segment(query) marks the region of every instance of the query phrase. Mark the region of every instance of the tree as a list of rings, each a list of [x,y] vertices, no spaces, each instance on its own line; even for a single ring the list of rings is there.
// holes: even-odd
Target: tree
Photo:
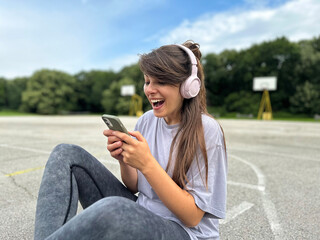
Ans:
[[[250,92],[245,91],[241,91],[239,92],[235,92],[228,95],[225,100],[226,110],[231,112],[235,112],[247,114],[257,114],[259,107],[259,101],[260,95]]]
[[[282,110],[288,110],[290,105],[289,98],[295,93],[296,87],[299,82],[299,78],[296,71],[296,67],[300,62],[300,53],[298,45],[295,43],[291,43],[284,37],[270,41],[261,43],[261,44],[252,46],[246,53],[253,56],[252,69],[252,73],[253,77],[266,76],[277,76],[277,90],[272,95],[272,104],[273,110],[277,111]]]
[[[7,107],[7,103],[6,98],[7,98],[6,91],[6,80],[4,78],[0,78],[0,110]]]
[[[107,89],[103,92],[103,96],[101,102],[102,107],[103,105],[104,111],[105,113],[112,114],[122,114],[127,115],[129,112],[130,103],[131,97],[129,96],[124,97],[120,95],[121,87],[121,86],[134,84],[133,80],[129,78],[124,78],[119,81],[114,81],[111,85],[109,89]]]
[[[32,112],[43,114],[54,114],[61,113],[65,111],[71,111],[75,109],[76,98],[74,90],[75,85],[76,81],[72,76],[66,73],[58,71],[50,70],[41,70],[34,73],[31,77],[27,84],[27,89],[22,94],[22,103],[21,108],[23,111]]]
[[[226,66],[228,66],[227,59],[224,59],[221,55],[213,54],[209,54],[203,59],[204,65],[205,80],[206,88],[207,92],[208,104],[212,106],[222,106],[224,103],[224,96],[232,91],[230,91],[230,87],[230,75]]]
[[[320,67],[319,69],[320,61],[320,36],[311,40],[309,40],[299,41],[299,45],[301,56],[301,61],[297,67],[297,72],[298,70],[299,77],[301,80],[300,84],[301,84],[305,81],[307,81],[315,85],[320,85]]]
[[[291,111],[295,113],[302,113],[311,115],[314,114],[320,113],[320,87],[313,84],[307,81],[302,85],[297,86],[297,87],[295,95],[290,98],[291,106]]]
[[[6,89],[7,95],[7,106],[9,109],[18,110],[21,104],[22,100],[22,92],[26,90],[28,79],[29,78],[26,77],[22,78],[16,78],[12,80],[7,81],[7,85]]]
[[[238,52],[234,50],[226,50],[219,54],[208,54],[204,59],[204,64],[208,102],[212,106],[222,106],[226,104],[226,97],[232,94],[232,99],[241,92],[243,96],[245,91],[247,96],[252,96],[252,86],[254,77],[265,76],[276,76],[278,79],[278,90],[272,94],[273,110],[286,110],[290,107],[289,98],[296,92],[296,86],[299,82],[299,78],[296,69],[297,66],[300,62],[300,57],[299,46],[295,43],[290,43],[285,37],[255,45],[247,49]],[[237,98],[241,98],[240,94]]]
[[[102,95],[103,91],[109,88],[113,81],[118,81],[118,75],[111,71],[100,71],[94,70],[89,72],[81,72],[75,75],[76,81],[77,83],[75,89],[77,96],[77,111],[103,112],[103,108],[101,104]]]

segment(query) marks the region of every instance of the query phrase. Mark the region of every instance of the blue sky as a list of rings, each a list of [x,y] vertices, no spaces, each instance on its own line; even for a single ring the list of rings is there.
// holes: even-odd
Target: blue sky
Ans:
[[[68,0],[45,1],[37,0],[0,0],[0,77],[11,78],[22,76],[30,76],[35,71],[43,68],[56,69],[73,74],[83,70],[88,71],[94,69],[119,71],[122,67],[138,62],[138,54],[145,53],[164,44],[181,43],[189,39],[198,42],[204,55],[211,52],[218,53],[225,49],[240,49],[249,48],[252,44],[274,39],[278,37],[285,36],[292,41],[320,36],[320,0],[183,0]]]

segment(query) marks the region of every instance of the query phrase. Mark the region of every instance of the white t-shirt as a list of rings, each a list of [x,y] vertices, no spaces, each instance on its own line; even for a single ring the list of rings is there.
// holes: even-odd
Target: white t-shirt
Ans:
[[[188,233],[192,240],[203,239],[219,239],[219,224],[218,219],[225,217],[227,185],[227,157],[224,148],[223,134],[219,125],[213,118],[203,114],[202,119],[205,140],[208,159],[208,189],[205,185],[205,168],[204,164],[200,165],[200,173],[196,160],[194,160],[187,174],[189,181],[187,187],[187,191],[194,197],[196,205],[206,213],[197,226],[191,228],[187,227],[163,204],[140,171],[138,171],[138,188],[139,194],[137,203],[156,214],[165,218],[176,222],[182,226]],[[135,130],[140,132],[148,142],[151,152],[154,157],[165,170],[168,162],[171,143],[179,127],[179,124],[173,125],[168,125],[163,118],[159,118],[155,117],[152,109],[143,115],[138,121],[136,125]],[[200,164],[204,162],[202,154],[198,154]],[[172,176],[169,171],[168,175]],[[174,158],[172,163],[174,164]]]

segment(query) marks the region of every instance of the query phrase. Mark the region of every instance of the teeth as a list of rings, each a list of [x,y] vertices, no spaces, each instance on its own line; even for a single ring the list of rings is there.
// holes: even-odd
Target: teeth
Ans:
[[[151,100],[152,103],[156,103],[161,101],[163,100]]]

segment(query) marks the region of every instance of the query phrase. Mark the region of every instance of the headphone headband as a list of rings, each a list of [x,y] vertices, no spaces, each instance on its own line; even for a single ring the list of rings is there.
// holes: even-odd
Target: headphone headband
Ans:
[[[179,46],[181,48],[188,54],[191,61],[192,66],[193,65],[197,65],[197,61],[195,56],[193,52],[188,48],[180,44],[176,44],[176,46]]]
[[[188,48],[182,45],[178,44],[176,44],[176,45],[187,53],[191,62],[192,67],[191,74],[182,84],[180,90],[182,96],[187,99],[195,97],[199,92],[200,90],[201,82],[199,78],[197,76],[198,69],[197,65],[197,61],[195,56],[193,52]]]

